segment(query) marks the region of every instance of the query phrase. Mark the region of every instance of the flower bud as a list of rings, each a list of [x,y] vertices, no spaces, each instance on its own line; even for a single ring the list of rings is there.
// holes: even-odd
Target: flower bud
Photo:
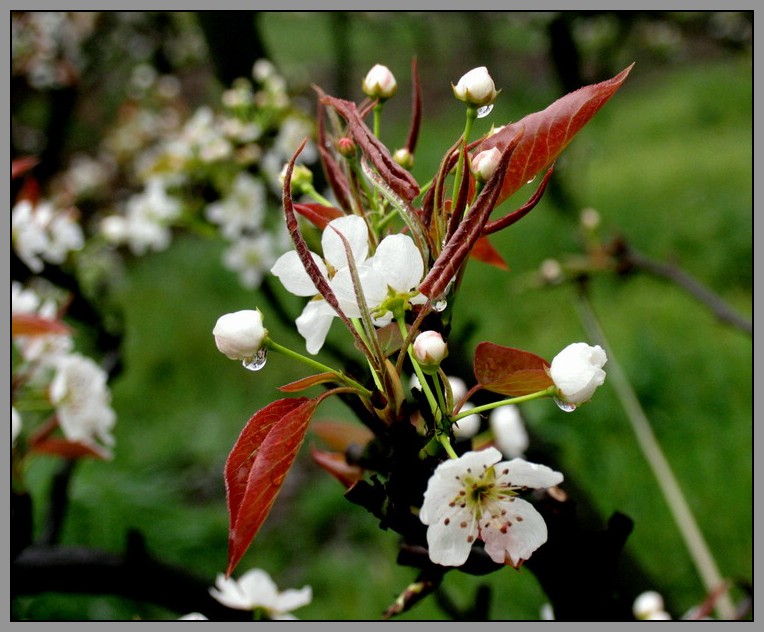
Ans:
[[[300,164],[295,164],[293,168],[290,184],[291,191],[301,192],[307,186],[312,186],[313,179],[313,175],[310,169],[304,165]],[[285,164],[279,175],[279,182],[283,185],[286,175],[288,164]]]
[[[490,104],[496,99],[498,92],[495,88],[494,82],[488,72],[486,67],[482,66],[474,69],[463,75],[455,86],[452,84],[453,92],[456,98],[468,104],[476,106],[482,106]]]
[[[582,342],[570,344],[554,357],[549,370],[549,374],[558,390],[558,397],[566,402],[577,406],[587,402],[591,399],[597,387],[603,384],[606,374],[602,367],[607,361],[606,353],[599,345],[591,346]]]
[[[408,149],[404,147],[396,150],[393,154],[392,159],[399,165],[408,170],[412,170],[414,163],[414,157]]]
[[[649,590],[639,594],[633,603],[632,607],[634,616],[640,620],[649,620],[656,614],[664,612],[664,602],[662,596],[658,592]]]
[[[434,374],[442,361],[448,354],[447,346],[440,333],[431,330],[427,330],[419,334],[414,341],[413,346],[413,352],[415,358],[425,373]]]
[[[385,65],[375,64],[369,71],[363,80],[362,85],[363,92],[370,97],[383,100],[389,99],[396,94],[398,85],[395,78],[391,71]]]
[[[263,320],[262,313],[258,310],[243,310],[223,315],[217,321],[212,333],[218,350],[231,359],[245,361],[251,361],[262,346],[268,332],[263,326]]]
[[[344,136],[337,141],[337,148],[339,152],[343,157],[347,158],[351,158],[355,155],[357,150],[357,146],[354,140],[350,137]]]
[[[495,147],[482,151],[475,155],[471,162],[471,168],[476,178],[480,182],[487,182],[495,173],[501,158],[501,151]]]

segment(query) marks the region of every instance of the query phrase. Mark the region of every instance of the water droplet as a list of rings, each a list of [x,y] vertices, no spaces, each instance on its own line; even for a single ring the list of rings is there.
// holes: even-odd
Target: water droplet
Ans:
[[[533,177],[528,180],[527,180],[526,184],[530,184],[535,180],[537,176],[535,174]]]
[[[253,371],[257,371],[261,369],[266,365],[267,357],[267,350],[264,346],[257,351],[254,357],[248,360],[244,360],[242,364],[247,369]]]
[[[478,119],[488,116],[491,112],[494,106],[493,104],[489,104],[478,108],[476,115]]]
[[[432,309],[436,312],[442,312],[446,309],[447,305],[447,300],[444,296],[435,299],[432,304]]]
[[[576,410],[576,405],[572,403],[564,401],[554,396],[553,400],[562,411],[567,412],[572,412]]]

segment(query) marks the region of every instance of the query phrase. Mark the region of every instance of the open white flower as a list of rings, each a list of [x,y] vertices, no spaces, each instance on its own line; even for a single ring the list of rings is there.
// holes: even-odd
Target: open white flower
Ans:
[[[562,483],[563,475],[545,466],[531,463],[519,458],[501,462],[501,452],[494,447],[483,450],[467,452],[458,458],[441,463],[430,478],[419,517],[424,524],[428,525],[427,538],[430,559],[435,563],[446,566],[459,566],[465,563],[476,540],[483,540],[487,554],[496,562],[510,564],[516,568],[547,540],[547,529],[543,518],[531,504],[518,496],[519,492],[529,489],[547,488]]]
[[[271,272],[279,279],[287,291],[298,296],[313,297],[296,320],[298,332],[305,338],[307,351],[315,355],[322,347],[336,313],[332,307],[319,295],[318,291],[303,265],[297,252],[292,250],[279,257],[271,268]],[[337,231],[343,235],[348,242],[355,263],[358,267],[367,260],[369,247],[368,240],[368,230],[365,222],[361,217],[353,215],[341,217],[331,221],[324,230],[321,239],[323,258],[314,253],[310,253],[320,272],[334,289],[334,279],[346,275],[350,278],[347,257],[344,244]],[[341,309],[351,317],[358,316],[354,291],[339,296]]]
[[[558,397],[565,402],[578,406],[589,401],[592,397],[597,387],[603,384],[606,376],[605,372],[602,368],[607,361],[606,353],[599,345],[591,346],[583,342],[570,344],[553,358],[548,372],[558,390]]]
[[[268,619],[279,620],[291,620],[295,619],[291,611],[310,603],[312,599],[312,589],[309,585],[299,589],[289,589],[279,592],[277,586],[266,572],[260,569],[251,569],[237,580],[233,578],[227,578],[222,574],[218,574],[214,588],[209,589],[211,596],[224,605],[230,608],[242,610],[250,610],[261,609]]]

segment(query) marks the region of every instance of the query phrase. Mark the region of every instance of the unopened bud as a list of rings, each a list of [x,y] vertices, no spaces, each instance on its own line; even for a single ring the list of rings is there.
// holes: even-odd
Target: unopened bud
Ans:
[[[452,86],[453,92],[456,98],[468,104],[476,106],[482,106],[490,104],[496,99],[498,92],[493,81],[485,66],[473,69],[461,77],[457,84]]]
[[[341,137],[337,142],[337,148],[339,152],[342,156],[346,158],[350,158],[355,155],[357,150],[357,146],[355,142],[352,138],[348,137]]]
[[[262,313],[258,310],[243,310],[223,315],[217,321],[212,333],[218,350],[231,359],[246,361],[251,360],[261,348],[268,332],[263,326],[263,320]]]
[[[395,78],[391,71],[386,66],[379,64],[375,64],[369,71],[363,80],[362,85],[363,92],[370,97],[383,100],[389,99],[396,94],[398,85]]]
[[[292,191],[302,191],[307,186],[312,186],[313,176],[309,168],[304,165],[296,164],[293,168],[290,185]],[[283,186],[286,175],[288,164],[285,164],[280,173],[279,178],[280,182]]]
[[[427,330],[419,334],[414,341],[413,346],[413,350],[414,356],[424,372],[430,374],[436,373],[441,362],[448,354],[447,346],[440,333],[431,330]]]
[[[495,147],[482,151],[475,155],[471,163],[471,167],[476,179],[480,182],[487,182],[495,173],[501,158],[501,151]]]
[[[597,229],[600,223],[600,214],[595,208],[586,208],[581,211],[580,218],[581,227],[588,231],[593,231]]]
[[[393,154],[393,160],[398,164],[404,168],[408,170],[412,170],[414,163],[414,156],[408,149],[404,147],[396,150]]]

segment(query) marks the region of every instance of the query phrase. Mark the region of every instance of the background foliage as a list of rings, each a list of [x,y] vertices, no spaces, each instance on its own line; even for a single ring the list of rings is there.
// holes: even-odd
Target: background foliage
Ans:
[[[477,122],[476,134],[536,111],[578,84],[599,81],[636,61],[627,83],[566,150],[544,199],[528,218],[492,240],[512,268],[510,273],[472,262],[454,313],[455,333],[468,355],[481,340],[525,348],[549,359],[570,341],[584,339],[570,284],[538,288],[538,268],[545,259],[582,251],[578,213],[588,206],[600,212],[603,240],[619,235],[642,254],[680,267],[749,318],[752,310],[752,14],[643,12],[465,13],[247,13],[243,15],[156,13],[135,29],[133,50],[121,55],[116,14],[105,14],[83,48],[88,70],[74,88],[54,92],[14,85],[13,122],[28,131],[26,145],[15,137],[15,154],[27,153],[67,98],[70,109],[59,132],[38,143],[51,174],[77,150],[93,151],[124,95],[124,74],[142,51],[180,77],[188,106],[215,101],[228,80],[249,72],[255,53],[266,54],[286,77],[297,98],[312,112],[312,82],[343,98],[360,99],[360,79],[375,62],[390,66],[402,88],[387,109],[382,138],[393,147],[404,143],[408,120],[410,58],[417,56],[424,93],[424,117],[414,175],[424,181],[461,129],[463,112],[448,86],[473,66],[486,65],[502,92],[491,116]],[[260,373],[250,374],[215,350],[210,330],[219,314],[260,305],[275,340],[299,349],[304,344],[295,331],[268,315],[266,297],[241,287],[234,274],[220,266],[221,242],[180,233],[167,251],[133,259],[113,271],[109,309],[123,321],[122,370],[111,384],[118,418],[114,461],[79,463],[69,488],[70,502],[60,542],[121,552],[129,530],[140,530],[151,553],[212,582],[225,567],[227,522],[222,473],[224,460],[246,419],[276,396],[276,388],[304,373],[277,356]],[[614,354],[627,372],[724,576],[744,583],[752,580],[752,347],[750,335],[720,322],[698,302],[667,281],[644,274],[601,274],[591,277],[593,299]],[[282,587],[312,585],[315,600],[296,614],[303,619],[376,619],[413,577],[413,570],[396,565],[395,534],[380,531],[374,518],[342,498],[342,488],[309,460],[310,435],[262,531],[239,568],[264,567]],[[626,548],[634,593],[647,588],[661,591],[676,617],[704,599],[702,585],[612,389],[606,383],[593,403],[569,415],[537,401],[524,408],[534,433],[580,492],[595,521],[620,511],[636,522]],[[530,571],[509,569],[481,578],[449,573],[440,599],[425,600],[402,618],[433,619],[448,617],[448,600],[467,608],[481,583],[494,588],[489,613],[496,619],[536,619],[546,599]],[[112,596],[45,593],[14,598],[13,616],[23,619],[172,619],[183,613]],[[28,471],[38,533],[46,522],[46,499],[58,461],[40,456]],[[316,417],[354,421],[351,412],[328,400]],[[299,313],[301,300],[279,292],[277,298],[291,315]],[[224,30],[236,21],[252,35],[243,41]],[[337,326],[328,340],[343,347],[350,342]],[[596,618],[597,604],[582,604],[581,618]]]

